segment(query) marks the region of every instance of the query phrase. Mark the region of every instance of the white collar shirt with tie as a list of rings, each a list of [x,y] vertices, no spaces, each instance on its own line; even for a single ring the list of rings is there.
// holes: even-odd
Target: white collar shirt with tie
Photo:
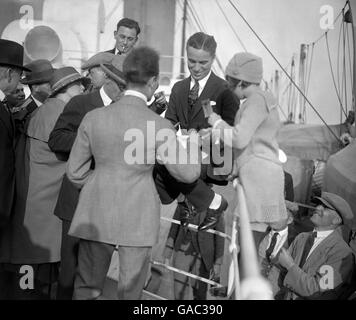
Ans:
[[[278,253],[283,246],[286,241],[287,241],[288,237],[288,225],[286,228],[279,231],[271,230],[268,235],[268,239],[267,248],[270,246],[272,238],[275,233],[278,233],[277,237],[277,241],[273,251],[272,250],[271,258],[274,258]]]
[[[3,101],[6,97],[6,96],[2,90],[0,88],[0,102],[4,102]]]
[[[200,80],[198,80],[199,85],[198,98],[202,92],[203,91],[210,76],[211,75],[211,71],[210,71],[207,76]],[[191,77],[190,85],[190,89],[192,89],[194,87],[196,80]]]

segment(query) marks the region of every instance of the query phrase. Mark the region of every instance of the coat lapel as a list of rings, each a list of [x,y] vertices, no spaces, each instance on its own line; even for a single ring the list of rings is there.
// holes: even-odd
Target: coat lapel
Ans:
[[[200,112],[203,112],[201,103],[203,100],[211,98],[212,94],[215,90],[216,77],[214,73],[212,72],[206,84],[197,101],[194,105],[193,108],[191,118],[192,121]]]
[[[334,243],[335,243],[335,238],[339,236],[338,235],[337,231],[335,231],[332,233],[321,242],[314,250],[307,259],[303,267],[303,270],[307,270],[310,266],[319,266],[321,261],[323,261],[323,257],[327,249]]]
[[[181,93],[179,93],[179,97],[181,106],[183,106],[182,109],[183,115],[186,122],[187,123],[189,124],[189,110],[190,106],[188,104],[188,100],[190,88],[190,83],[191,79],[190,77],[183,80],[182,89]]]
[[[12,138],[14,135],[14,125],[12,117],[10,113],[5,109],[6,107],[5,105],[0,102],[0,120],[8,130]]]

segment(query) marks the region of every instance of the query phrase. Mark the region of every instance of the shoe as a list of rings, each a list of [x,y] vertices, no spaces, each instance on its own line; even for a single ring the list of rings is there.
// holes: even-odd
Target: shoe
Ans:
[[[199,225],[198,230],[199,231],[203,231],[213,227],[217,224],[219,219],[223,212],[227,209],[228,205],[228,204],[227,200],[223,197],[219,208],[214,210],[209,208],[207,210],[206,216],[203,222]]]
[[[193,206],[189,203],[187,199],[185,199],[184,202],[178,202],[179,209],[180,215],[180,219],[181,225],[182,227],[186,227],[189,225],[191,218],[195,216],[196,215],[196,211]]]

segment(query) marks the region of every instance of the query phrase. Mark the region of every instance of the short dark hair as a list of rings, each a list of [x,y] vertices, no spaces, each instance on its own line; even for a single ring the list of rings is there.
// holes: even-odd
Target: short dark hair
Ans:
[[[136,36],[138,36],[139,35],[141,30],[140,29],[138,22],[137,22],[134,20],[127,18],[122,18],[117,24],[117,30],[122,26],[131,29],[135,29],[136,31]]]
[[[188,39],[186,47],[188,48],[189,46],[194,48],[197,49],[202,49],[208,52],[212,55],[210,56],[215,56],[216,52],[217,44],[213,36],[206,34],[202,32],[198,32],[194,34]]]
[[[124,61],[123,66],[124,77],[128,84],[130,83],[137,84],[146,84],[151,77],[159,75],[159,54],[153,49],[149,47],[142,46],[132,50],[129,54]]]

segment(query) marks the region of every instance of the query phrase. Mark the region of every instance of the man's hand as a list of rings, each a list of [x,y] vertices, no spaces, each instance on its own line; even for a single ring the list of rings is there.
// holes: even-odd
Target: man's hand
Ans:
[[[278,260],[279,264],[288,270],[292,267],[295,263],[292,257],[288,251],[284,248],[282,248],[278,256]]]
[[[220,120],[222,118],[219,115],[214,112],[209,116],[208,121],[208,123],[213,127],[216,121]]]

